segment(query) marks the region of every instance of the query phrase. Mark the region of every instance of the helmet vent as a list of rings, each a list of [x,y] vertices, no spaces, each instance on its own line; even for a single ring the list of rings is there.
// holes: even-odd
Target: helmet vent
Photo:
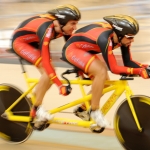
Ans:
[[[63,19],[66,17],[65,15],[55,14],[56,17]]]
[[[113,24],[112,26],[117,30],[122,31],[124,29],[118,26]]]

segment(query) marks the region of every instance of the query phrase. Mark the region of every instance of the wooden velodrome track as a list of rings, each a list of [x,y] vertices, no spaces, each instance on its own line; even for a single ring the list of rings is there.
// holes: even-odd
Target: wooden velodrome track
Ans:
[[[87,129],[76,127],[60,125],[51,125],[49,128],[41,132],[34,131],[28,141],[19,145],[8,144],[4,141],[0,139],[0,150],[33,150],[31,149],[40,150],[100,150],[123,150],[122,146],[118,143],[113,130],[112,125],[101,134],[91,133],[89,129]],[[10,83],[24,90],[26,86],[22,76],[20,67],[17,63],[16,57],[11,54],[5,54],[3,50],[5,49],[0,49],[0,83]],[[150,63],[150,58],[149,47],[145,47],[148,42],[148,46],[149,46],[150,36],[150,32],[147,28],[140,31],[139,35],[136,39],[135,43],[133,45],[133,57],[138,61],[144,63]],[[52,88],[45,97],[44,101],[44,105],[47,109],[64,104],[64,101],[68,102],[75,97],[74,96],[78,94],[74,89],[71,96],[65,97],[58,96],[58,92],[56,88]],[[136,79],[135,78],[134,82],[130,82],[132,89],[133,87],[134,94],[141,94],[150,95],[149,90],[150,84],[150,80]],[[107,12],[104,10],[96,11],[92,11],[92,13],[88,11],[83,12],[83,20],[92,19],[96,19],[98,13],[102,19],[102,16],[111,14],[116,12],[117,14],[118,12],[122,13],[126,12],[126,8],[118,8],[115,10],[110,8]],[[4,19],[4,21],[0,23],[0,28],[14,28],[19,23],[21,19],[26,19],[23,17],[18,19],[10,18],[8,20]],[[83,7],[100,5],[99,0],[95,0],[94,3],[90,3],[89,0],[81,2],[77,0],[76,1],[70,0],[70,3],[74,4],[79,7]],[[15,4],[9,5],[6,10],[3,4],[2,8],[6,15],[10,15],[5,11],[11,9],[9,8],[13,8],[15,13],[16,8],[20,8],[20,10],[26,13],[26,9],[22,8],[22,4],[18,4],[14,5]],[[63,67],[65,68],[60,68],[61,65],[55,57],[53,57],[54,63],[57,67],[55,68],[59,76],[68,66]],[[39,73],[31,66],[26,66],[28,72],[31,77],[39,77]],[[60,50],[63,44],[61,40],[57,40],[60,44],[57,44],[57,41],[55,42],[52,43],[52,50]],[[113,122],[113,115],[116,106],[112,111],[107,117],[110,122]],[[141,24],[147,26],[149,25],[150,19],[146,20],[147,19],[140,21]],[[55,6],[62,3],[68,2],[64,0],[63,2],[58,0],[57,2],[52,3],[51,7]],[[74,115],[69,113],[73,111],[69,109],[67,114],[58,114],[61,115],[67,115],[70,117],[75,117]],[[118,79],[118,77],[110,73],[111,79]],[[46,6],[45,9],[41,8],[41,11],[47,10],[47,6],[43,3],[44,6]],[[40,6],[39,3],[36,5],[34,5],[34,9]],[[29,6],[27,2],[23,5]],[[1,15],[3,15],[3,11],[0,11]],[[120,62],[120,57],[118,57],[118,62]],[[105,3],[103,0],[102,3],[103,5]],[[81,24],[78,26],[80,27],[83,25]],[[125,3],[125,0],[121,1]],[[141,51],[138,50],[143,50],[143,52]],[[106,2],[108,4],[109,1]]]

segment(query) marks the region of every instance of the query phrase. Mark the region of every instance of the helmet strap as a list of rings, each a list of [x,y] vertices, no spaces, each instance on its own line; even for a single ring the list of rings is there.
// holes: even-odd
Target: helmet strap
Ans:
[[[123,39],[123,36],[122,36],[118,37],[119,44],[120,42],[121,44],[121,40]]]
[[[116,30],[113,31],[115,32],[118,39],[118,42],[121,43],[121,39],[122,40],[124,36],[120,35],[119,36]]]
[[[64,32],[62,28],[64,27],[64,26],[60,24],[58,20],[56,21],[58,22],[54,22],[56,20],[52,21],[55,23],[54,24],[55,31],[57,27],[60,33],[61,31],[63,33]]]
[[[67,34],[64,32],[63,27],[66,25],[61,25],[61,31],[62,31],[65,36]]]
[[[61,29],[63,33],[64,32],[63,27],[66,25],[61,25]]]

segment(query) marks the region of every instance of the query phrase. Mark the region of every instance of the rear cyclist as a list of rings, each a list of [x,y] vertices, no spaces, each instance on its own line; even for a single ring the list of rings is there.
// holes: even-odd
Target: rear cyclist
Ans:
[[[15,53],[21,57],[34,65],[40,71],[41,75],[41,77],[38,84],[35,89],[35,93],[36,101],[32,109],[30,114],[32,118],[37,118],[37,120],[35,124],[36,128],[40,128],[47,120],[51,120],[52,119],[52,115],[51,115],[41,107],[42,101],[46,92],[50,87],[51,86],[50,81],[50,80],[54,82],[57,86],[60,94],[64,95],[68,95],[71,91],[71,89],[66,86],[63,85],[57,76],[55,72],[55,70],[51,63],[50,49],[49,47],[50,41],[63,36],[64,36],[66,40],[69,38],[73,31],[77,29],[77,24],[81,17],[80,11],[75,6],[71,5],[62,5],[62,6],[55,7],[57,8],[51,10],[44,14],[34,16],[22,22],[15,30],[13,34],[12,41],[12,47]]]
[[[139,29],[139,25],[137,21],[133,17],[125,15],[114,15],[110,16],[103,17],[108,22],[100,22],[88,25],[76,31],[70,38],[66,43],[63,48],[62,57],[65,61],[80,69],[86,74],[93,80],[91,92],[92,94],[91,109],[87,111],[84,104],[76,108],[74,112],[77,116],[85,120],[89,120],[91,118],[96,121],[97,125],[101,127],[106,127],[108,124],[107,120],[105,119],[103,115],[99,110],[99,102],[102,95],[102,89],[103,91],[105,81],[109,79],[107,72],[107,68],[113,73],[118,74],[139,75],[145,79],[150,77],[150,72],[148,68],[148,65],[142,64],[133,60],[131,56],[130,48],[131,44],[134,40],[134,36],[138,33]],[[115,49],[119,47],[121,49],[124,66],[118,66],[113,51]],[[104,64],[97,56],[97,54],[101,53],[107,65],[107,67]]]

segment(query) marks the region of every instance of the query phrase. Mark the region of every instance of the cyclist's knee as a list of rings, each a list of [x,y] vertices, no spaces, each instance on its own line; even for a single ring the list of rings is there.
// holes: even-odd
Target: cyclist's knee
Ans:
[[[47,87],[47,89],[50,88],[51,84],[50,79],[47,73],[45,72],[43,72],[41,76],[40,81],[42,82],[45,87]]]
[[[37,67],[37,68],[41,75],[44,73],[45,73],[45,69],[42,67],[42,63],[40,63]]]
[[[46,71],[44,71],[46,70],[42,67],[41,62],[38,67],[37,67],[40,73],[41,73],[40,82],[42,82],[43,83],[45,87],[47,87],[48,90],[51,86],[50,78]]]
[[[107,68],[105,64],[99,60],[94,60],[96,61],[93,61],[89,68],[88,73],[94,76],[95,77],[96,76],[100,76],[106,78],[108,76],[107,73]]]

